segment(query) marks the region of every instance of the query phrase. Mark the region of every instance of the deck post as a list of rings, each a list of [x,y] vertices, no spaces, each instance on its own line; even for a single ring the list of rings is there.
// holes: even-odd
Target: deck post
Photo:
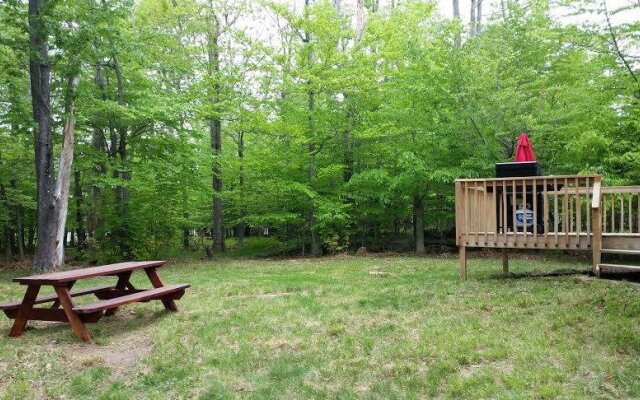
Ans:
[[[461,281],[466,281],[467,277],[467,261],[466,248],[464,245],[460,246],[459,247],[459,255],[460,273],[460,277]]]
[[[502,273],[505,277],[509,275],[509,262],[508,251],[505,247],[504,249],[503,247],[502,252],[503,268]]]
[[[601,181],[600,177],[596,177],[593,185],[592,208],[592,238],[591,242],[592,252],[592,272],[597,276],[599,276],[599,265],[601,262],[602,236],[601,200]]]

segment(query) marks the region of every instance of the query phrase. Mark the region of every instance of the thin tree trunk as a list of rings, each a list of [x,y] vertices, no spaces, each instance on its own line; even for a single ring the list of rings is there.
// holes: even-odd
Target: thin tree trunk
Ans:
[[[12,257],[11,235],[11,230],[8,224],[4,226],[3,238],[3,242],[5,257],[6,260],[10,260]],[[0,202],[4,203],[6,209],[9,210],[9,205],[6,196],[5,186],[0,185]]]
[[[15,217],[16,239],[16,248],[20,259],[24,258],[25,254],[24,247],[24,231],[22,223],[22,207],[18,204],[16,204],[14,210]],[[15,179],[11,179],[10,182],[12,189],[17,190],[17,182]]]
[[[424,197],[416,195],[413,199],[413,207],[414,227],[415,249],[417,254],[425,254],[424,229]]]
[[[343,180],[346,184],[350,180],[353,174],[354,167],[353,152],[353,142],[351,133],[355,125],[356,113],[356,109],[348,104],[347,107],[347,126],[342,135],[343,155]],[[345,102],[348,97],[345,93]]]
[[[310,186],[314,189],[317,174],[315,132],[314,116],[315,106],[315,93],[311,85],[310,79],[307,83],[308,88],[307,93],[308,98],[307,109],[309,143],[308,146],[308,174]],[[308,217],[308,221],[310,232],[310,252],[311,256],[318,256],[320,252],[316,229],[315,202],[311,198],[311,208]],[[313,55],[311,49],[309,49],[307,61],[307,67],[310,71],[313,63]],[[309,31],[305,31],[303,42],[308,45],[311,43],[311,35]],[[310,5],[310,0],[305,0],[305,14],[307,18]]]
[[[11,237],[11,231],[10,229],[7,225],[4,230],[4,247],[5,259],[9,262],[12,258]]]
[[[77,250],[84,250],[86,246],[86,234],[84,225],[83,206],[83,193],[81,183],[81,173],[77,168],[74,172],[74,195],[76,202],[76,221],[77,243]]]
[[[239,171],[239,188],[242,193],[244,186],[244,164],[243,166],[244,158],[244,133],[240,131],[238,139],[238,156],[240,164]],[[242,205],[240,211],[240,220],[236,227],[236,236],[238,243],[239,248],[244,246],[244,241],[246,228],[246,224],[244,220],[246,215],[246,211]]]
[[[476,30],[475,32],[476,24],[476,16],[477,0],[471,0],[470,19],[470,36],[475,36]]]
[[[212,176],[213,199],[212,203],[213,219],[213,248],[217,251],[224,251],[225,247],[225,242],[222,191],[223,186],[221,162],[222,150],[221,121],[219,113],[209,119],[209,128],[211,140],[211,144],[214,157],[212,165]],[[220,74],[220,51],[218,42],[220,34],[220,26],[217,18],[213,16],[210,21],[207,46],[208,56],[208,70],[209,76],[214,79],[213,92],[211,96],[211,100],[214,105],[219,105],[221,95]],[[209,5],[213,14],[213,5],[210,0]]]
[[[356,41],[358,41],[362,38],[364,30],[365,20],[365,14],[364,10],[365,8],[364,4],[364,0],[356,0]]]
[[[127,183],[116,186],[116,197],[117,207],[120,217],[120,223],[117,238],[122,258],[128,259],[132,256],[129,242],[130,238],[129,219],[129,199],[130,195]],[[119,157],[120,171],[114,171],[114,175],[125,182],[131,181],[131,173],[129,169],[129,160],[132,159],[132,151],[128,152],[128,127],[121,127],[117,129],[117,147],[112,147]],[[114,48],[112,56],[113,66],[117,84],[116,89],[118,106],[127,106],[124,97],[124,81],[118,58]],[[112,142],[116,136],[116,132],[112,132]]]
[[[475,30],[475,34],[481,33],[480,32],[482,28],[482,8],[483,0],[476,0],[477,2],[476,23]]]
[[[460,15],[459,0],[452,0],[453,2],[453,15],[455,21],[456,19],[456,23],[460,21]],[[461,34],[459,28],[456,32],[455,41],[455,46],[460,46],[462,41]]]
[[[103,201],[101,187],[93,183],[91,193],[92,199],[92,203],[87,215],[87,230],[89,237],[96,238],[97,232],[101,232],[103,224],[102,213],[102,209]],[[103,128],[94,125],[92,135],[92,146],[99,154],[108,150],[105,148],[106,142]],[[106,81],[100,61],[96,61],[96,72],[95,81],[100,91],[102,100],[107,100],[106,89]],[[103,176],[107,173],[107,168],[104,162],[100,161],[95,166],[95,171],[98,176]]]
[[[29,224],[27,230],[27,251],[31,253],[35,252],[35,236],[36,228],[33,224]]]
[[[504,22],[508,20],[508,15],[507,11],[506,2],[505,0],[500,0],[501,11],[503,18]]]

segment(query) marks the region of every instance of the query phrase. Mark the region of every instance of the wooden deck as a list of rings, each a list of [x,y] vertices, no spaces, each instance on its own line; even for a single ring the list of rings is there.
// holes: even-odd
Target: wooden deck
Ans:
[[[606,187],[601,186],[601,177],[597,175],[583,176],[544,176],[516,178],[462,179],[456,181],[456,242],[460,249],[460,273],[462,279],[466,279],[466,247],[504,248],[504,272],[508,271],[507,249],[567,249],[591,251],[593,256],[593,269],[597,274],[602,253],[640,255],[640,186]]]

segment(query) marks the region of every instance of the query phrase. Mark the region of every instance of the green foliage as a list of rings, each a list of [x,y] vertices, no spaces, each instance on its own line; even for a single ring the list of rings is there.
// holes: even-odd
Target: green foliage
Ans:
[[[212,217],[212,164],[220,165],[226,236],[243,232],[255,237],[268,229],[278,243],[295,243],[296,249],[309,249],[312,235],[328,254],[375,242],[383,247],[387,236],[413,237],[414,204],[425,202],[425,231],[446,233],[453,228],[453,179],[460,177],[492,176],[494,163],[511,160],[519,133],[528,132],[545,173],[601,173],[609,183],[640,184],[640,118],[637,55],[639,24],[635,21],[598,25],[571,25],[558,17],[558,6],[548,1],[504,2],[505,8],[484,22],[481,32],[470,36],[465,23],[438,16],[432,3],[415,0],[389,3],[365,2],[366,22],[359,33],[354,10],[348,7],[337,10],[331,1],[316,1],[302,11],[282,2],[170,1],[52,1],[46,15],[51,41],[54,127],[58,144],[62,127],[66,78],[77,70],[81,79],[76,101],[76,157],[74,165],[81,194],[72,193],[67,229],[85,231],[89,237],[74,256],[98,261],[156,257],[176,251],[180,244],[189,253],[208,242]],[[18,210],[26,232],[35,225],[32,120],[29,94],[27,11],[24,2],[10,1],[0,9],[0,197],[0,243],[16,237]],[[638,11],[637,4],[606,11],[601,4],[578,1],[566,4],[579,14],[603,17]],[[211,148],[210,119],[222,120],[222,152],[215,155]],[[214,71],[210,56],[220,54],[220,65]]]

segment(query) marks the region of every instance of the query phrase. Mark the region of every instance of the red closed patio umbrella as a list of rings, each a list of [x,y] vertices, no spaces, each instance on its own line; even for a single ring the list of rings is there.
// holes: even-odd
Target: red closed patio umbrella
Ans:
[[[536,157],[530,142],[527,134],[522,133],[519,138],[515,155],[515,162],[529,162],[536,161]]]

